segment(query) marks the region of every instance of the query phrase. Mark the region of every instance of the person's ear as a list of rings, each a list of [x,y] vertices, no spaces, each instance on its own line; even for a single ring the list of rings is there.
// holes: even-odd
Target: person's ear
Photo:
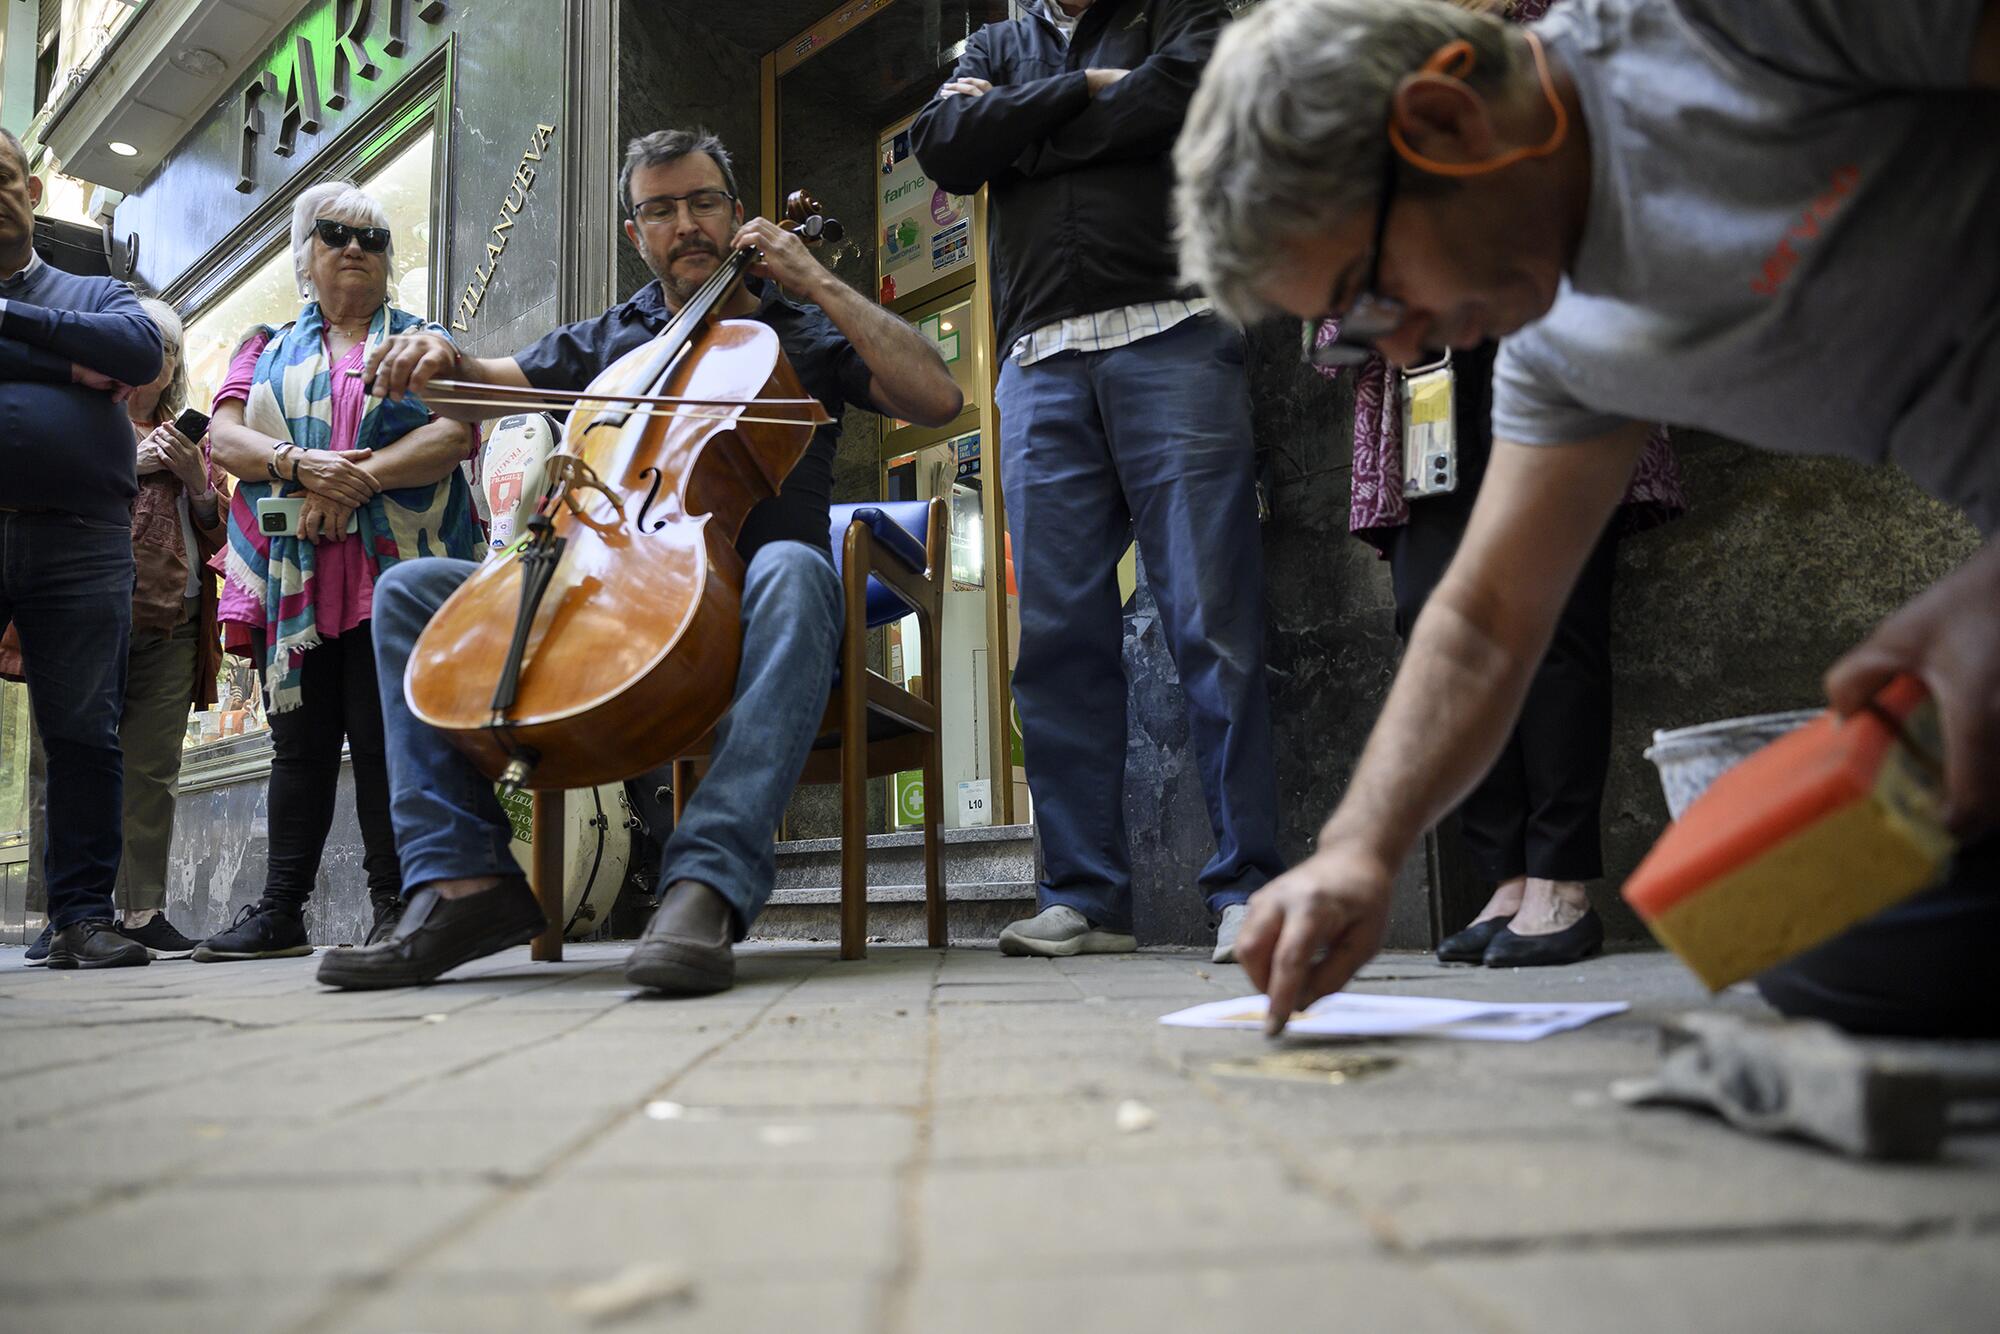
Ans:
[[[44,185],[41,178],[30,174],[27,181],[28,196],[32,207],[38,207],[42,201],[44,190]]]
[[[1459,79],[1441,73],[1423,72],[1404,77],[1392,99],[1391,115],[1413,152],[1421,157],[1448,164],[1478,164],[1498,155],[1497,135],[1486,100]]]
[[[637,224],[632,218],[628,217],[622,224],[624,233],[636,250],[643,256],[645,252],[644,246],[641,244]]]

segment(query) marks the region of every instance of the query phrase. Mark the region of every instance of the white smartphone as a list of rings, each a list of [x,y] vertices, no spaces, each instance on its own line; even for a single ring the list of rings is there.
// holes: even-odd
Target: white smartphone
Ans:
[[[297,536],[300,517],[305,501],[305,497],[266,497],[255,502],[259,531],[268,536]],[[345,531],[351,535],[358,531],[358,516],[350,512]]]

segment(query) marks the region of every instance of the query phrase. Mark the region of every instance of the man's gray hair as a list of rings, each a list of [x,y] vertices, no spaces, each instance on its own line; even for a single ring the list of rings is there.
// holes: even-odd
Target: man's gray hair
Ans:
[[[0,127],[0,141],[10,148],[19,160],[24,173],[29,170],[29,164],[27,151],[21,140],[10,130]]]
[[[641,168],[670,164],[696,152],[705,153],[718,165],[729,195],[741,200],[729,151],[719,137],[704,127],[664,129],[630,140],[619,175],[618,184],[621,208],[629,214],[635,202],[630,196],[630,179]]]
[[[1386,134],[1396,86],[1441,47],[1459,39],[1472,44],[1476,62],[1467,83],[1484,92],[1504,86],[1524,67],[1519,48],[1498,19],[1437,0],[1268,0],[1224,31],[1194,98],[1174,151],[1176,232],[1183,278],[1207,291],[1226,313],[1246,324],[1273,312],[1257,291],[1285,261],[1285,246],[1295,238],[1327,230],[1355,212],[1375,208],[1389,146]]]
[[[316,221],[327,220],[359,227],[391,228],[390,220],[381,202],[351,182],[337,180],[322,183],[304,191],[294,204],[291,228],[292,253],[301,296],[310,299],[315,297],[310,278],[311,242]],[[385,297],[388,274],[393,264],[394,245],[392,232],[389,248],[385,251]]]

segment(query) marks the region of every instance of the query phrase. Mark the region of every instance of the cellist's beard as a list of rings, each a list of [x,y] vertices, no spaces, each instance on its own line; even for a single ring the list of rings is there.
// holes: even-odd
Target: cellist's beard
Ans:
[[[707,255],[720,260],[719,254],[713,246],[704,242],[694,242],[681,246],[670,253],[663,264],[652,264],[650,252],[647,257],[652,270],[663,286],[675,299],[676,304],[682,304],[708,280],[708,273],[694,278],[677,277],[673,266],[690,255]]]

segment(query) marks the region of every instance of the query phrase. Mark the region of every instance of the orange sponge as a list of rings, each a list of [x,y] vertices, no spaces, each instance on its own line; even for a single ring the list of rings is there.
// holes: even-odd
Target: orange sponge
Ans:
[[[1917,680],[1902,676],[1883,689],[1870,709],[1843,720],[1828,714],[1763,748],[1718,778],[1663,835],[1623,888],[1623,895],[1656,935],[1713,990],[1750,977],[1828,939],[1854,923],[1934,883],[1954,849],[1943,824],[1937,712]]]

